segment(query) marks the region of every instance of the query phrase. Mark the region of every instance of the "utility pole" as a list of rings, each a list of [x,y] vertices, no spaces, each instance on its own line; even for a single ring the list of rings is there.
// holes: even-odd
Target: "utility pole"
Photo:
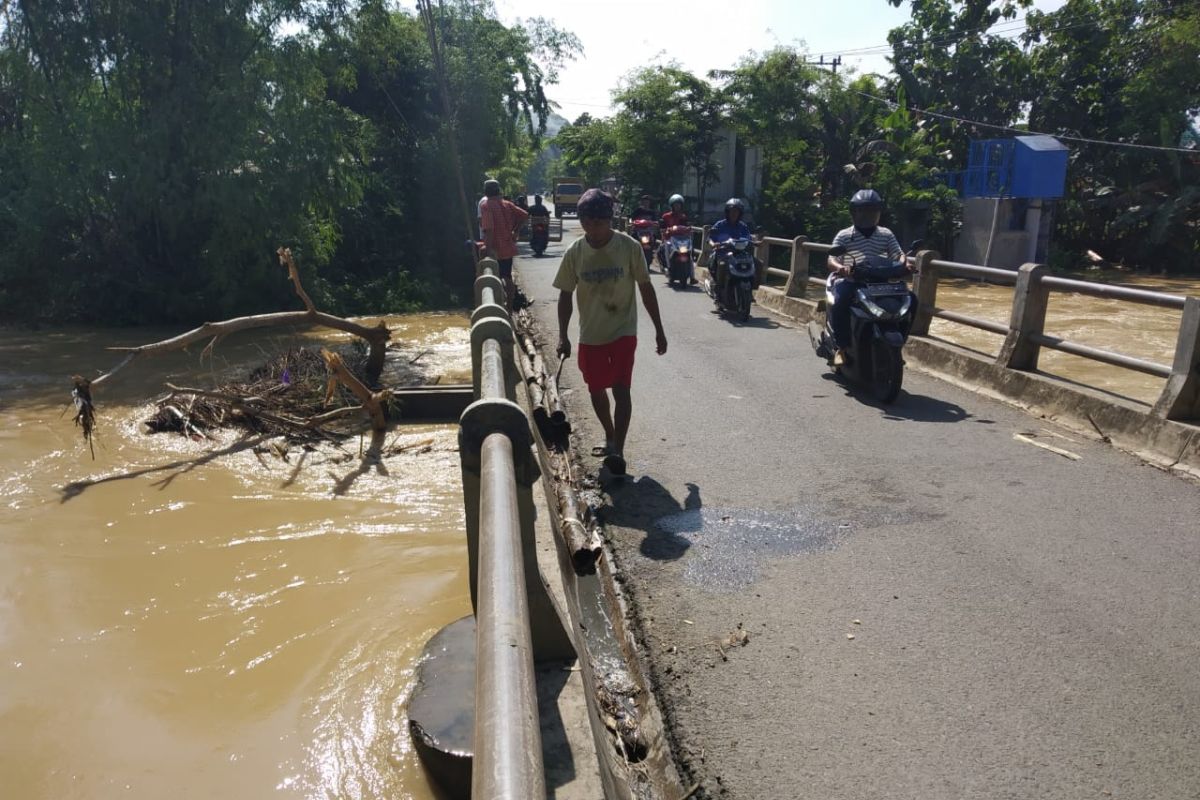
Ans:
[[[837,74],[838,68],[842,62],[842,58],[840,54],[830,59],[827,65],[825,59],[825,55],[820,55],[817,62],[807,62],[810,64],[823,69],[827,67],[831,69],[833,74]]]
[[[436,28],[431,4],[431,0],[417,0],[418,8],[424,20],[432,56],[444,113],[449,132],[449,145],[453,164],[457,180],[464,225],[464,231],[468,239],[474,240],[474,229],[467,199],[455,120],[451,105],[444,63],[436,34]]]

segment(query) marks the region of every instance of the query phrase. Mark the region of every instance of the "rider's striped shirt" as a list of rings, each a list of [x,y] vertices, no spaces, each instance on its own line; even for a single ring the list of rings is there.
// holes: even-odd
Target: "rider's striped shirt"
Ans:
[[[851,263],[851,257],[855,263],[875,264],[899,259],[903,252],[897,239],[891,230],[881,226],[876,228],[870,237],[866,237],[856,228],[852,226],[839,232],[834,239],[833,245],[846,247],[846,254],[839,260],[843,263]]]

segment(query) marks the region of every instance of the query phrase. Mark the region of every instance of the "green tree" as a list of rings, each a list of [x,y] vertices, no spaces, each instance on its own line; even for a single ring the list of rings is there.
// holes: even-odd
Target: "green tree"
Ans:
[[[596,186],[614,170],[615,135],[613,120],[604,118],[597,119],[584,112],[573,124],[563,126],[555,140],[562,153],[562,165],[572,176],[579,177],[587,186]]]
[[[1162,0],[1071,0],[1053,14],[1030,13],[1026,38],[1030,45],[1033,76],[1040,89],[1030,104],[1029,123],[1032,129],[1108,141],[1172,147],[1180,146],[1200,109],[1200,5]],[[1200,159],[1194,156],[1068,141],[1072,151],[1069,172],[1069,193],[1057,211],[1056,245],[1071,264],[1090,248],[1109,258],[1180,271],[1195,269],[1200,252]]]
[[[915,107],[995,125],[1007,126],[1018,120],[1031,89],[1028,61],[1019,44],[1002,31],[989,33],[988,29],[1003,21],[1015,20],[1021,10],[1031,7],[1033,0],[908,0],[912,21],[890,31],[888,37],[893,52],[889,59],[901,85]],[[956,154],[965,161],[968,143],[964,136],[953,137],[952,123],[938,121],[931,123],[943,128],[943,136],[952,142]],[[907,0],[887,0],[893,6],[900,7]]]

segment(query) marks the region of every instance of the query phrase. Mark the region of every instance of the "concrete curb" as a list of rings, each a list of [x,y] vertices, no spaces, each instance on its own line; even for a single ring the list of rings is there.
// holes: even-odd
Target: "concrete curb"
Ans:
[[[905,346],[905,357],[909,363],[936,377],[1016,406],[1030,413],[1054,420],[1087,435],[1101,439],[1157,467],[1200,482],[1200,426],[1162,419],[1151,414],[1150,407],[1039,372],[1024,372],[1005,368],[978,353],[942,340],[913,336]],[[816,300],[786,297],[782,290],[772,287],[762,287],[756,291],[755,298],[760,307],[804,325],[823,314]]]

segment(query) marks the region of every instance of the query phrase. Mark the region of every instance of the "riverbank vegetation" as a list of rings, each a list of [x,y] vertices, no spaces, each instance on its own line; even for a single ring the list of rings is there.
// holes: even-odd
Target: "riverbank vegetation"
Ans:
[[[540,19],[506,27],[487,3],[459,0],[427,5],[444,69],[446,100],[443,104],[425,17],[380,1],[314,3],[286,0],[208,4],[182,0],[93,0],[87,3],[41,3],[12,0],[0,22],[0,318],[121,323],[195,321],[277,309],[295,301],[274,260],[279,245],[291,247],[316,304],[337,314],[396,311],[464,302],[472,276],[465,246],[481,179],[491,169],[522,170],[550,112],[546,91],[559,65],[579,50],[575,38]],[[461,197],[452,143],[457,142],[469,209]]]
[[[874,186],[889,200],[890,223],[904,228],[904,220],[923,216],[929,245],[950,254],[960,218],[959,203],[945,176],[965,169],[971,140],[1008,137],[1025,130],[1064,136],[1070,155],[1065,198],[1057,202],[1051,259],[1057,267],[1075,268],[1100,257],[1111,263],[1176,273],[1200,272],[1200,138],[1195,121],[1200,108],[1200,4],[1175,0],[1069,0],[1053,14],[1035,10],[1030,0],[875,0],[911,7],[912,20],[888,34],[892,76],[836,74],[800,48],[784,47],[748,56],[732,69],[697,77],[675,64],[646,68],[627,76],[612,93],[618,112],[607,120],[584,115],[556,137],[566,165],[593,183],[607,176],[665,198],[690,177],[703,193],[720,168],[713,158],[721,138],[735,132],[740,143],[762,149],[762,185],[753,210],[756,222],[781,235],[800,233],[825,242],[848,220],[846,200],[857,187]]]

